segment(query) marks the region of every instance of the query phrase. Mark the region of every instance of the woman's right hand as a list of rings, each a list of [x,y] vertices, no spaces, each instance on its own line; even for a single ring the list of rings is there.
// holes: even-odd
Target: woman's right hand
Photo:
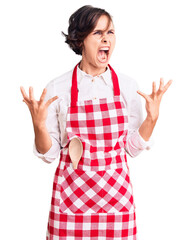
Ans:
[[[44,101],[47,90],[48,89],[44,88],[39,101],[35,100],[32,87],[29,88],[29,98],[25,91],[23,87],[20,87],[20,89],[24,99],[23,100],[27,105],[30,111],[32,117],[33,125],[37,127],[45,126],[45,122],[47,117],[48,112],[47,110],[49,105],[57,99],[58,97],[56,96],[50,99],[46,102]]]

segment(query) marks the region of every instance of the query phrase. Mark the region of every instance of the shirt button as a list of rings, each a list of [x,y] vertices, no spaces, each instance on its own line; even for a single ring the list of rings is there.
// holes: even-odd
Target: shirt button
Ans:
[[[94,82],[94,79],[92,79],[92,82]]]

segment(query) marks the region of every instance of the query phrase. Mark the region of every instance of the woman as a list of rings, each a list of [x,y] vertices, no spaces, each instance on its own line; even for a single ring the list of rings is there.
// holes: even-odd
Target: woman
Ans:
[[[150,138],[158,117],[161,98],[172,82],[170,80],[165,86],[161,78],[158,92],[154,82],[151,96],[137,90],[137,85],[134,80],[122,74],[116,73],[110,65],[109,61],[115,45],[115,31],[111,16],[105,10],[88,6],[84,6],[76,11],[69,19],[68,35],[65,35],[66,41],[75,53],[82,56],[80,63],[71,71],[51,81],[43,91],[39,101],[34,99],[32,86],[29,90],[29,98],[21,86],[21,91],[25,102],[30,109],[35,133],[34,153],[47,162],[51,162],[60,155],[60,160],[55,174],[52,199],[47,232],[47,240],[55,239],[107,239],[132,240],[136,239],[135,207],[126,156],[126,152],[135,157],[143,150],[150,146]],[[83,149],[77,168],[74,168],[69,150],[70,143],[75,138],[81,141]],[[147,115],[146,120],[142,120],[140,95],[145,98]]]

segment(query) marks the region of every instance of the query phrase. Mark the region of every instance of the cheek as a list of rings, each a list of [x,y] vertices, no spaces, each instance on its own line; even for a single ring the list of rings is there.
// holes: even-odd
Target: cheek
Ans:
[[[98,41],[95,39],[90,39],[89,41],[85,41],[84,45],[85,53],[90,56],[93,56],[97,54],[98,45]]]
[[[116,37],[114,36],[112,40],[113,45],[115,48],[116,41]]]
[[[111,46],[112,52],[114,50],[116,42],[116,39],[114,37],[111,41]]]

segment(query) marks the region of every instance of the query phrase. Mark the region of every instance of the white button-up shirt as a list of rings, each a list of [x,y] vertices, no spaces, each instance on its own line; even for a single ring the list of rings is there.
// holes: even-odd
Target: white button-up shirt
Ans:
[[[53,162],[59,155],[60,150],[65,146],[67,141],[66,122],[67,110],[70,106],[71,98],[71,87],[73,68],[72,70],[64,74],[49,82],[47,86],[47,93],[45,99],[45,101],[57,95],[58,99],[51,104],[48,109],[48,114],[46,122],[46,126],[50,135],[52,142],[52,147],[44,154],[39,153],[34,143],[34,154],[47,162]],[[142,113],[142,109],[140,97],[137,93],[138,86],[135,80],[127,76],[117,72],[119,82],[120,92],[123,98],[128,114],[129,127],[127,141],[125,148],[126,152],[132,157],[136,156],[145,149],[149,149],[152,144],[152,140],[146,141],[141,137],[138,130],[143,121]],[[109,68],[103,73],[94,77],[84,72],[78,67],[77,69],[78,99],[79,101],[99,98],[112,97],[114,94],[111,72]]]

